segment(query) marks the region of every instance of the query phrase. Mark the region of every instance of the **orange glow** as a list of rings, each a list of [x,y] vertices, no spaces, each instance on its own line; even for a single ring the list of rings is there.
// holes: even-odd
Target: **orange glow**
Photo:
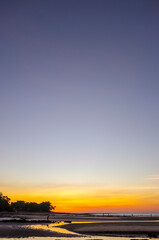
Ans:
[[[1,190],[3,193],[11,198],[11,201],[15,201],[19,200],[40,202],[45,201],[50,201],[53,205],[57,206],[56,209],[57,212],[132,212],[138,211],[142,212],[155,211],[159,211],[159,191],[156,191],[156,187],[139,187],[119,188],[115,188],[96,186],[71,186],[49,187],[51,188],[43,187],[34,187],[30,188],[24,187],[19,187],[15,186],[13,189],[9,187]]]

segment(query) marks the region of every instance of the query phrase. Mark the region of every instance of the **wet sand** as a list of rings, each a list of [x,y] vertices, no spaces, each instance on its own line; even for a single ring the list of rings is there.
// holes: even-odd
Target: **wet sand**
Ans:
[[[67,225],[61,226],[68,230],[82,234],[99,235],[117,235],[117,234],[121,235],[132,236],[134,235],[139,236],[143,235],[150,236],[158,236],[159,238],[159,222],[135,222],[127,222],[120,221],[116,222],[110,222],[82,223],[74,223]]]
[[[30,224],[25,225],[27,224],[9,223],[0,223],[0,238],[19,238],[24,237],[22,238],[29,237],[70,237],[70,238],[75,236],[75,234],[73,233],[66,233],[66,231],[63,232],[65,233],[55,231],[48,227],[46,224],[44,228],[42,224],[40,229],[40,227],[36,228],[36,227],[34,229],[33,225]],[[36,224],[34,225],[35,227],[36,225]]]

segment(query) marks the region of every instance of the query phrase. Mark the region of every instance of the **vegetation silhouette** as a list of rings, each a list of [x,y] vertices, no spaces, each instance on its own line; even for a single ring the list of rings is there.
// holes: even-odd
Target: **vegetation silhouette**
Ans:
[[[11,210],[10,197],[9,199],[6,195],[5,197],[0,191],[0,211],[11,211]]]
[[[0,193],[0,211],[18,211],[35,212],[52,212],[50,211],[55,210],[56,207],[52,205],[49,201],[42,202],[40,203],[32,202],[18,201],[14,202],[10,202],[10,198],[7,198],[9,197],[3,195],[3,193]]]

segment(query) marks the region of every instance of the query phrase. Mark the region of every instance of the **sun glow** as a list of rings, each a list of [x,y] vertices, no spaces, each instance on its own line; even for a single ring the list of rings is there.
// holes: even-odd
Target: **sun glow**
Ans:
[[[67,186],[53,187],[45,188],[47,187],[37,188],[32,188],[16,187],[12,190],[8,188],[8,189],[3,192],[10,197],[12,201],[22,200],[27,201],[34,201],[36,202],[49,201],[55,206],[57,206],[56,209],[57,212],[115,212],[150,211],[159,211],[159,193],[156,192],[156,188],[152,186],[147,188],[143,186],[139,187],[129,187],[121,188],[98,186],[77,186]]]

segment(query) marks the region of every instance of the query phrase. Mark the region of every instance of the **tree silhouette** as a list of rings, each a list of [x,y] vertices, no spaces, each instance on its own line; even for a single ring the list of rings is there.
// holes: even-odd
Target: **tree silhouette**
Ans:
[[[8,196],[3,196],[2,192],[1,194],[0,192],[0,211],[22,211],[39,212],[49,212],[55,209],[55,205],[54,207],[49,201],[41,202],[42,203],[30,202],[21,201],[11,202],[10,204],[10,198],[6,197]]]
[[[10,202],[10,198],[6,197],[8,196],[3,196],[3,195],[0,191],[0,211],[10,211],[11,209]]]

